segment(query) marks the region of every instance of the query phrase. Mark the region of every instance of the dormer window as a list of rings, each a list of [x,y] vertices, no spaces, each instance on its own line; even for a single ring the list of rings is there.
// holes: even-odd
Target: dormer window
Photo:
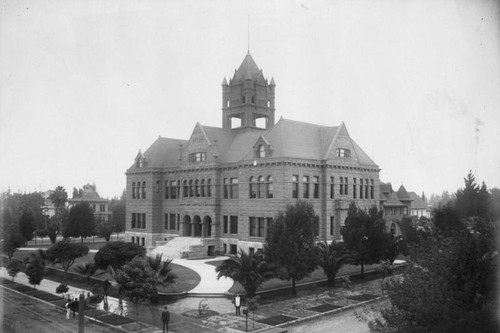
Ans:
[[[349,149],[341,148],[337,148],[336,151],[336,156],[339,157],[346,158],[350,158],[351,156],[351,151]]]
[[[262,143],[259,147],[258,153],[258,157],[261,158],[267,157],[266,156],[266,152],[265,147]]]
[[[189,162],[193,162],[198,163],[202,162],[206,160],[206,152],[195,152],[197,153],[193,153],[189,154]]]

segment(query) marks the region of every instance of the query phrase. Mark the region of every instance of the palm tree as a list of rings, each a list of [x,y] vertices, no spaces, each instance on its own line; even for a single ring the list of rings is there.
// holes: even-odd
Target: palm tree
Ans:
[[[217,276],[218,280],[222,277],[228,277],[241,284],[245,291],[248,298],[254,297],[258,288],[260,287],[263,282],[276,276],[277,270],[277,266],[273,264],[266,262],[262,251],[260,250],[252,254],[248,254],[242,249],[240,249],[239,254],[231,256],[230,258],[225,260],[220,266],[216,267]]]
[[[328,279],[328,285],[333,287],[335,283],[335,279],[337,274],[339,270],[346,261],[350,259],[350,256],[348,251],[343,244],[339,244],[334,241],[332,241],[329,245],[327,241],[323,241],[316,244],[315,248],[318,257],[319,265],[323,270]]]
[[[74,271],[78,273],[78,274],[85,275],[86,277],[86,282],[88,286],[90,283],[90,277],[96,273],[97,269],[97,268],[94,264],[90,262],[86,262],[85,264],[82,263],[74,267]]]
[[[168,259],[162,262],[162,254],[157,254],[153,257],[150,256],[146,257],[149,265],[156,274],[157,278],[159,284],[164,285],[174,283],[178,276],[172,272],[172,266],[170,265],[173,259]]]
[[[49,199],[51,200],[54,205],[55,211],[55,220],[57,224],[57,232],[61,231],[62,224],[65,214],[65,209],[68,196],[66,190],[61,186],[57,186],[53,192],[49,195]]]

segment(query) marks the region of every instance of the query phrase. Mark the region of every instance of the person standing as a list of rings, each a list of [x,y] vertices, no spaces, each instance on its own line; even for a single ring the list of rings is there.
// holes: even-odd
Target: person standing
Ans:
[[[169,329],[168,327],[170,319],[170,314],[166,305],[162,313],[161,320],[162,318],[163,328],[163,333],[167,332],[168,333]]]
[[[234,302],[236,310],[236,316],[239,316],[240,314],[241,300],[239,294],[237,293],[235,297]]]
[[[66,319],[70,319],[71,310],[70,305],[71,307],[71,302],[70,298],[68,298],[66,304],[65,303],[66,313]]]

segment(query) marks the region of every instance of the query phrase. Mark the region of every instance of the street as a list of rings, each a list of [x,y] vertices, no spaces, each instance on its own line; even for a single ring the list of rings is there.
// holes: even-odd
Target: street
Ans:
[[[7,333],[35,332],[40,333],[71,333],[78,332],[78,318],[66,320],[64,313],[56,311],[55,307],[49,306],[45,303],[4,287],[0,285],[0,314],[2,318],[2,332]],[[99,333],[110,332],[109,328],[104,327],[91,322],[87,318],[85,321],[85,333]]]
[[[319,319],[285,327],[289,333],[329,333],[333,332],[340,333],[369,333],[368,321],[374,319],[377,314],[373,310],[389,305],[387,300],[383,300],[376,303],[373,303],[365,307],[357,308],[347,311],[343,311],[337,314],[330,316],[326,316]]]

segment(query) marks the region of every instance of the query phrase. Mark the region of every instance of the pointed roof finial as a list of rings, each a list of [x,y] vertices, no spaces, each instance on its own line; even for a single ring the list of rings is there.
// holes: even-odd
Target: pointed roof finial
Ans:
[[[247,33],[248,45],[247,50],[247,54],[250,54],[250,26],[250,16],[248,13],[248,20]]]

